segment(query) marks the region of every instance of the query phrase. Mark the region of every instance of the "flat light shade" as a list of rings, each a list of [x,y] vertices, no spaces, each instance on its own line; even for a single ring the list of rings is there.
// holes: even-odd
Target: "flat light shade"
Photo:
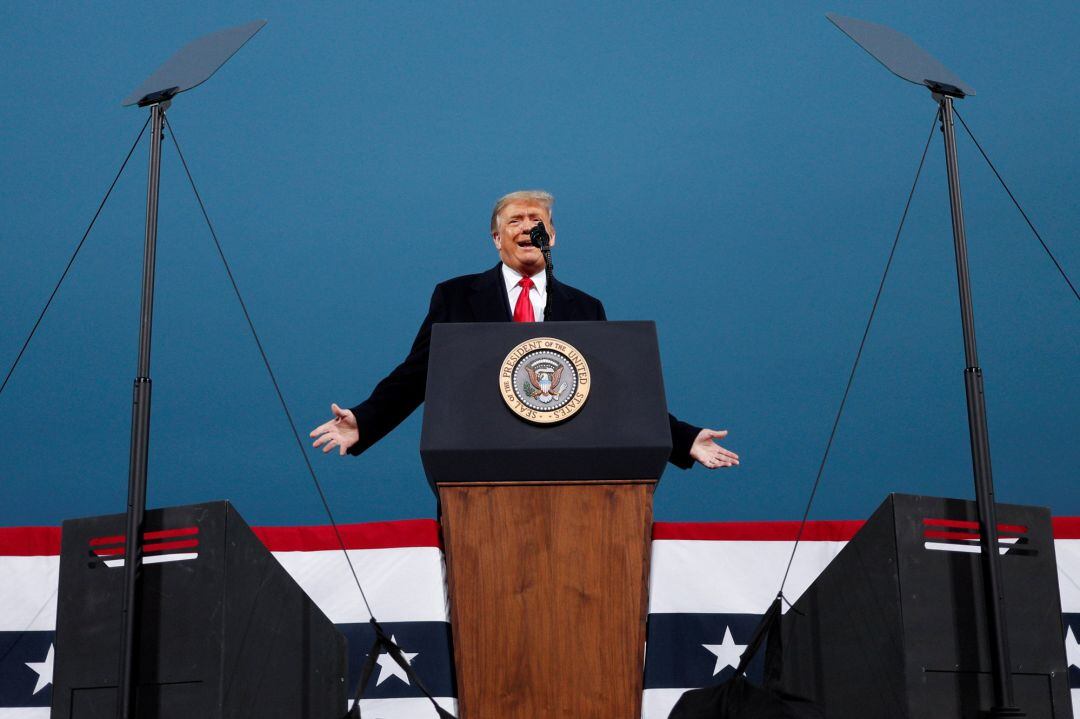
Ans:
[[[266,24],[266,20],[257,20],[241,26],[226,29],[203,36],[187,44],[173,55],[137,88],[121,102],[124,107],[136,104],[149,95],[175,88],[177,93],[185,91],[197,86],[209,78],[226,62],[256,33]]]
[[[965,95],[976,95],[974,90],[907,36],[886,26],[831,13],[825,16],[830,21],[894,74],[905,80],[932,88],[936,85],[950,86],[957,89]]]

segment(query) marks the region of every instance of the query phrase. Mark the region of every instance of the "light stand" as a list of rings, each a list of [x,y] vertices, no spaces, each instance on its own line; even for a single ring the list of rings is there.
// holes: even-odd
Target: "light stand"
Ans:
[[[1005,600],[1002,586],[995,498],[993,486],[982,372],[978,364],[960,184],[955,140],[953,100],[975,94],[973,90],[908,37],[885,26],[829,13],[828,19],[894,74],[913,83],[926,86],[939,106],[944,140],[965,356],[964,379],[976,500],[980,529],[979,534],[983,583],[994,690],[994,704],[987,715],[994,718],[1025,717],[1025,713],[1015,706],[1005,614]]]
[[[143,519],[145,514],[151,401],[150,355],[152,327],[161,153],[165,113],[175,95],[203,83],[266,23],[260,20],[245,25],[216,32],[189,43],[169,59],[121,104],[150,107],[152,127],[148,179],[137,373],[134,381],[124,555],[125,581],[122,609],[120,670],[117,701],[117,716],[121,719],[135,719],[137,710],[135,659],[139,645],[140,579],[142,564]]]
[[[123,596],[121,642],[121,667],[118,691],[119,717],[129,719],[134,716],[134,655],[138,642],[138,583],[142,560],[142,533],[146,496],[150,416],[152,383],[149,375],[154,289],[161,150],[165,110],[175,90],[159,93],[160,98],[147,98],[151,113],[151,139],[148,180],[137,373],[134,381],[130,449],[128,494],[125,537],[125,588]]]
[[[953,100],[964,96],[955,87],[932,87],[934,99],[939,102],[945,150],[965,358],[964,380],[977,508],[979,516],[981,559],[984,577],[983,590],[987,610],[995,705],[990,711],[990,717],[1024,717],[1024,713],[1014,706],[1014,696],[1005,612],[1005,602],[1001,578],[999,544],[982,372],[978,362],[967,256],[966,240],[955,138]]]

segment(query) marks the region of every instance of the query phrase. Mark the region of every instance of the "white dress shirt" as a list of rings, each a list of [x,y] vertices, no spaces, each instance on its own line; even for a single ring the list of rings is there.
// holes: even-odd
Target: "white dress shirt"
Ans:
[[[534,284],[530,289],[529,298],[533,306],[535,321],[542,322],[547,301],[546,274],[543,269],[530,277]],[[509,305],[512,315],[522,289],[518,284],[523,276],[503,263],[502,272],[509,300]]]

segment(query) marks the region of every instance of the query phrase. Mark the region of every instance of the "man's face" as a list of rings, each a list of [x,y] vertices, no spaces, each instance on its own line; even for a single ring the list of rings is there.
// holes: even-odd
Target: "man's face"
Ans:
[[[549,211],[541,205],[529,202],[512,202],[503,207],[498,216],[497,230],[493,235],[494,243],[503,262],[512,269],[525,276],[530,276],[545,268],[542,252],[530,243],[529,232],[540,220],[544,223],[551,238],[550,245],[555,245],[555,231],[552,225]]]

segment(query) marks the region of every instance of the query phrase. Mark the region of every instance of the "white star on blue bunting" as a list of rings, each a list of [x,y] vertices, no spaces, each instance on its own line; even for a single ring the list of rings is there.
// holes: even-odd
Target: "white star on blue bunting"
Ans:
[[[1065,643],[1067,662],[1067,667],[1072,666],[1080,668],[1080,643],[1073,631],[1071,626],[1066,628]]]
[[[35,672],[38,676],[33,693],[35,695],[52,683],[53,677],[54,653],[54,645],[50,644],[46,658],[41,662],[26,662],[25,665]]]
[[[721,644],[702,644],[703,647],[716,656],[716,663],[713,673],[713,677],[727,667],[737,668],[742,655],[748,645],[736,645],[729,625],[725,630],[725,634]]]
[[[392,676],[396,676],[407,684],[410,684],[408,677],[403,667],[398,664],[389,653],[384,652],[377,657],[376,662],[380,667],[379,677],[376,682],[376,686],[380,685],[385,680]],[[419,653],[409,653],[402,650],[402,654],[405,662],[411,666],[411,662]],[[397,644],[396,637],[392,635],[391,640],[394,644]]]

